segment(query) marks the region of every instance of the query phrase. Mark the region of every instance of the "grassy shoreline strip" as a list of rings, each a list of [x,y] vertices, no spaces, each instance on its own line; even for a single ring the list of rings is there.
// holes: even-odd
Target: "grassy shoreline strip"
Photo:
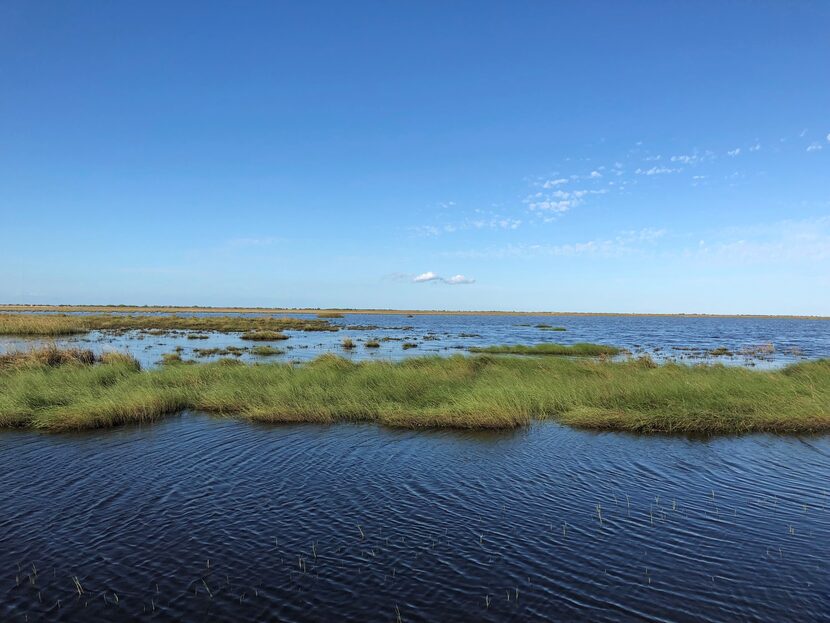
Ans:
[[[323,319],[313,319],[265,316],[261,317],[227,316],[211,316],[199,317],[168,315],[113,315],[105,314],[83,315],[49,314],[24,314],[0,313],[0,335],[43,336],[53,336],[79,334],[94,330],[117,331],[137,330],[154,331],[172,331],[177,330],[231,332],[266,332],[277,333],[284,330],[321,331],[337,331],[338,327]]]
[[[473,353],[492,354],[535,355],[568,356],[580,356],[585,357],[608,356],[620,354],[622,350],[616,347],[608,345],[585,343],[578,343],[570,345],[547,343],[533,345],[506,345],[482,347],[472,347],[468,350]]]
[[[150,421],[188,408],[260,422],[374,422],[381,425],[414,428],[448,427],[476,429],[513,428],[548,419],[583,428],[644,433],[732,434],[755,432],[804,433],[830,430],[830,360],[800,363],[776,372],[719,366],[648,365],[644,361],[606,362],[589,359],[498,357],[417,357],[399,362],[373,361],[354,363],[333,355],[325,355],[303,366],[277,363],[251,365],[230,361],[185,365],[174,362],[146,372],[122,356],[89,363],[83,358],[10,361],[0,368],[0,427],[32,428],[48,431],[64,431]]]

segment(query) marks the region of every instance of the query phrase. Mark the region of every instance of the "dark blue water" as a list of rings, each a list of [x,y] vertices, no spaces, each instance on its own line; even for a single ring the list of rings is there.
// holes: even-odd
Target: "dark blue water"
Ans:
[[[548,422],[510,433],[404,432],[363,425],[269,427],[188,413],[154,425],[68,435],[0,432],[0,619],[7,621],[221,620],[338,621],[828,621],[830,601],[830,438],[755,436],[707,441],[578,432]]]
[[[326,352],[334,352],[353,359],[393,359],[430,354],[446,355],[467,352],[468,347],[501,344],[516,344],[596,342],[622,347],[636,356],[647,354],[658,361],[672,360],[689,363],[716,362],[731,365],[778,367],[807,358],[830,357],[830,321],[780,318],[654,317],[614,316],[555,316],[441,315],[347,314],[344,318],[329,320],[341,329],[336,332],[314,332],[286,331],[291,339],[273,344],[285,354],[266,358],[244,353],[240,358],[246,361],[307,361]],[[198,332],[209,336],[207,340],[188,340],[188,332],[172,332],[157,337],[137,330],[125,333],[99,332],[57,340],[59,345],[78,345],[99,350],[126,350],[138,358],[146,368],[156,365],[163,354],[181,347],[183,357],[207,360],[217,357],[199,358],[195,349],[252,346],[237,334]],[[0,337],[0,351],[30,347],[39,341],[19,338]],[[357,342],[357,349],[346,351],[340,346],[345,337]],[[380,340],[380,348],[370,349],[363,346],[370,339]],[[537,328],[539,324],[566,328],[561,332]],[[729,355],[712,355],[711,351],[725,347]],[[405,342],[416,344],[416,348],[402,349]],[[298,317],[311,317],[315,315],[283,314]],[[203,317],[209,313],[183,314]],[[248,317],[264,314],[241,314]]]

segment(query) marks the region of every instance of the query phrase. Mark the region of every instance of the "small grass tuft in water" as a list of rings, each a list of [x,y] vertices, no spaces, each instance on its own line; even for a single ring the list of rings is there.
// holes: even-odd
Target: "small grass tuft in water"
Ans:
[[[368,348],[379,348],[381,343],[377,340],[375,339],[371,339],[365,342],[365,347]]]
[[[333,319],[344,318],[344,314],[339,312],[321,312],[317,314],[317,318],[326,319]]]
[[[285,354],[284,350],[267,345],[261,345],[255,347],[251,349],[251,354],[258,356],[273,356]]]
[[[354,349],[356,345],[355,344],[353,340],[349,338],[344,338],[342,341],[342,348],[348,350]]]
[[[709,355],[717,357],[720,356],[733,356],[734,354],[732,351],[725,347],[720,347],[707,351]]]
[[[276,341],[289,339],[289,336],[279,332],[271,331],[261,330],[259,331],[253,331],[244,333],[240,336],[242,340],[257,341]]]

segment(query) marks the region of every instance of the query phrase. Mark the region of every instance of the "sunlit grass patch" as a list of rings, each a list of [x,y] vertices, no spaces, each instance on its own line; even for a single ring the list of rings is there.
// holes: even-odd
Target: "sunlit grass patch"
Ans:
[[[150,420],[187,408],[265,422],[366,422],[405,427],[507,428],[526,425],[535,420],[553,420],[572,426],[643,433],[728,434],[758,432],[801,433],[830,430],[830,360],[799,363],[779,371],[761,371],[717,365],[686,366],[674,364],[658,365],[645,358],[620,362],[554,357],[415,357],[398,362],[378,361],[354,362],[328,354],[300,367],[286,363],[246,364],[232,360],[185,365],[178,352],[165,355],[166,365],[143,372],[131,357],[114,354],[91,358],[77,353],[8,356],[0,370],[0,425],[60,430],[95,427]]]
[[[545,343],[533,345],[506,345],[482,347],[470,347],[470,351],[476,353],[501,354],[537,355],[570,356],[609,356],[619,354],[622,350],[614,346],[586,343],[580,343],[569,345]]]
[[[263,330],[259,330],[257,331],[253,331],[247,332],[241,335],[241,339],[252,341],[277,341],[289,339],[289,336],[279,332]]]
[[[37,335],[52,336],[84,333],[94,330],[120,332],[140,330],[152,335],[161,335],[168,331],[219,332],[244,332],[265,331],[278,332],[286,330],[317,331],[337,331],[338,327],[322,319],[310,319],[275,316],[198,316],[134,314],[89,314],[85,315],[0,313],[0,335]]]

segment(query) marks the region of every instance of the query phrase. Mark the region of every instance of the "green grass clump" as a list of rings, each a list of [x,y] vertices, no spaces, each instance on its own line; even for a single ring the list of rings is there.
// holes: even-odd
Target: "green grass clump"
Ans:
[[[355,344],[353,340],[349,338],[344,338],[341,343],[343,348],[347,350],[349,350],[354,349],[356,345]]]
[[[220,355],[223,356],[230,356],[239,357],[249,349],[242,347],[228,346],[226,347],[217,347],[201,349],[197,348],[193,351],[196,356],[201,357],[207,357]],[[266,346],[265,348],[270,348]]]
[[[259,331],[255,331],[247,332],[240,336],[242,340],[257,341],[276,341],[289,339],[289,336],[282,333],[271,331],[261,330]]]
[[[413,342],[404,342],[402,345],[402,349],[405,350],[416,348],[418,347],[418,344]]]
[[[375,339],[371,339],[365,342],[365,347],[368,348],[379,348],[381,343],[377,340]]]
[[[59,336],[85,333],[89,331],[82,322],[79,316],[75,316],[48,314],[16,314],[2,313],[0,317],[0,335],[43,336]]]
[[[255,347],[251,349],[251,354],[258,356],[273,356],[285,354],[284,350],[267,345],[261,345]]]
[[[132,330],[141,330],[153,335],[161,335],[168,331],[197,331],[234,332],[300,330],[305,331],[337,331],[338,327],[322,319],[306,319],[275,316],[250,317],[244,316],[205,316],[93,314],[84,315],[0,313],[0,335],[39,335],[52,336],[84,333],[94,330],[121,332]]]
[[[172,352],[168,353],[162,353],[161,363],[164,365],[171,365],[185,363],[181,356],[179,352]]]
[[[734,353],[725,347],[719,347],[708,351],[708,354],[712,356],[733,356]]]
[[[685,366],[676,364],[656,365],[646,358],[616,362],[587,359],[504,357],[418,357],[399,362],[373,361],[355,363],[333,355],[325,355],[304,366],[277,363],[248,365],[237,361],[184,365],[171,355],[170,364],[143,372],[125,355],[87,363],[66,355],[64,363],[54,363],[54,357],[27,359],[27,363],[0,367],[0,427],[24,427],[57,431],[149,421],[187,408],[263,422],[369,422],[400,427],[508,428],[526,425],[535,420],[553,420],[576,427],[648,433],[732,434],[754,432],[804,433],[830,430],[830,360],[800,363],[778,371],[761,371],[718,365]]]
[[[317,318],[326,319],[331,319],[344,318],[344,314],[339,312],[321,312],[317,314]]]
[[[616,355],[623,351],[619,348],[607,345],[584,343],[569,345],[545,343],[528,346],[524,345],[507,345],[483,347],[470,347],[470,351],[476,353],[499,354],[540,355],[567,356],[583,356],[587,357]]]

